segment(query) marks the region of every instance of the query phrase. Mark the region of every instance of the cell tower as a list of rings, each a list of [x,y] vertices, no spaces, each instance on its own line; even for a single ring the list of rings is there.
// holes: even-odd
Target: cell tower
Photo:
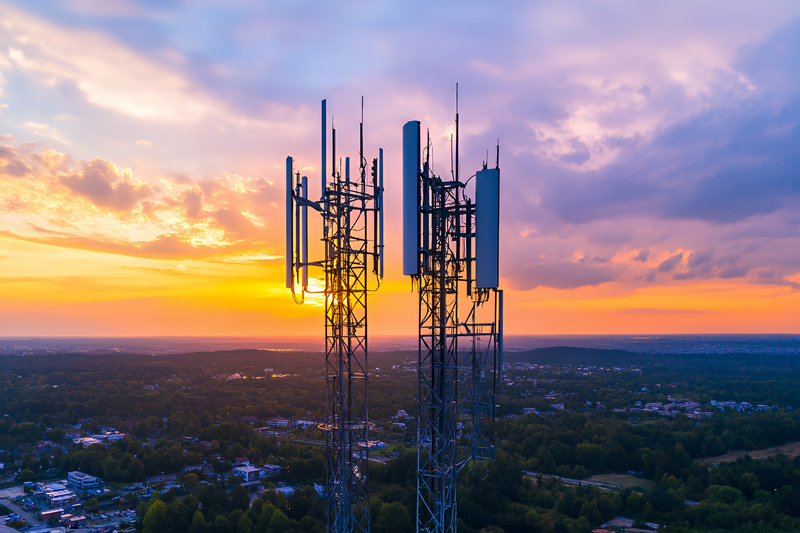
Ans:
[[[417,532],[455,533],[457,516],[456,485],[459,470],[471,461],[493,458],[494,454],[494,424],[496,388],[502,375],[503,293],[498,289],[499,269],[499,144],[496,167],[490,170],[487,160],[475,175],[474,200],[466,194],[470,180],[460,181],[458,137],[459,116],[456,102],[455,167],[449,181],[435,175],[431,166],[431,147],[429,135],[425,150],[421,153],[420,121],[410,121],[403,126],[403,272],[411,276],[419,292],[418,397]]]
[[[327,512],[327,530],[332,533],[369,532],[368,473],[369,448],[367,346],[367,294],[377,289],[383,276],[383,149],[371,163],[371,180],[367,180],[367,162],[363,154],[363,100],[360,126],[359,173],[351,177],[349,156],[344,159],[344,175],[342,175],[342,160],[336,160],[336,129],[332,128],[331,182],[326,184],[326,100],[322,101],[321,172],[321,198],[317,201],[309,200],[308,178],[295,173],[292,156],[286,159],[286,283],[297,303],[303,303],[307,294],[323,294],[325,302],[325,355],[327,420],[320,427],[326,436]],[[323,224],[324,260],[310,261],[308,255],[308,208],[319,211]],[[320,267],[324,270],[325,284],[322,291],[309,290],[309,267]],[[377,277],[375,289],[368,288],[369,269]]]

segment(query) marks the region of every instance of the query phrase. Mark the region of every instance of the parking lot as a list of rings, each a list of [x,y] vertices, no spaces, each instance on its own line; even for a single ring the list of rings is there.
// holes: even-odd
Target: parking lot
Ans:
[[[39,512],[49,509],[46,503],[36,499],[31,495],[25,493],[22,485],[0,489],[0,502],[21,519],[34,528],[48,526],[47,522],[39,519]],[[125,520],[130,523],[135,519],[135,511],[121,511],[115,509],[94,514],[90,513],[80,513],[87,518],[85,526],[73,529],[64,529],[64,531],[72,531],[90,533],[111,532],[119,528],[120,521]],[[0,533],[17,531],[0,523]],[[9,517],[1,517],[5,519]]]

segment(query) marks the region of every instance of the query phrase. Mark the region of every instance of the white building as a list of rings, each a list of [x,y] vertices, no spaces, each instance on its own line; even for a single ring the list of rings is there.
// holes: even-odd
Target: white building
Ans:
[[[100,486],[101,480],[98,478],[78,471],[68,472],[68,483],[82,489],[92,488]]]
[[[259,468],[251,466],[241,466],[233,468],[234,475],[242,478],[245,482],[255,481],[259,479],[261,471]]]

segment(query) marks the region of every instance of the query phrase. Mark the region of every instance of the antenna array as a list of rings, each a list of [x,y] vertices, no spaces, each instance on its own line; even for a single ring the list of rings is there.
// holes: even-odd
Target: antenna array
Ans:
[[[430,138],[427,142],[424,161],[420,149],[420,122],[411,120],[403,128],[403,268],[417,286],[419,297],[418,398],[417,532],[456,532],[456,484],[458,471],[470,461],[494,458],[494,422],[496,389],[502,376],[503,292],[498,290],[499,240],[499,146],[496,168],[488,169],[486,162],[476,174],[475,201],[467,195],[467,183],[460,182],[458,152],[458,114],[457,110],[455,171],[451,180],[445,180],[434,174],[430,162]]]
[[[309,267],[321,267],[325,278],[326,396],[327,418],[320,428],[326,436],[327,510],[327,531],[337,533],[370,532],[367,479],[369,452],[367,330],[367,293],[373,290],[368,287],[369,271],[376,276],[378,285],[383,275],[383,150],[371,161],[371,180],[367,179],[367,162],[363,154],[363,102],[362,98],[362,121],[360,125],[359,173],[351,177],[349,156],[344,159],[344,176],[336,159],[336,130],[332,128],[331,182],[326,183],[326,100],[322,101],[321,199],[317,201],[309,200],[308,178],[295,172],[292,156],[286,159],[286,284],[300,304],[313,292],[309,290]],[[323,221],[324,260],[311,262],[308,257],[308,207],[318,211]]]

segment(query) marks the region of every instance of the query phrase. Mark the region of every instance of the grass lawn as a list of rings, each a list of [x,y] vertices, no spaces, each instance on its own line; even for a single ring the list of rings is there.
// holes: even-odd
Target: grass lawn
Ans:
[[[643,492],[647,493],[656,487],[656,483],[645,479],[639,478],[629,474],[603,474],[591,476],[587,481],[589,481],[617,487],[621,489],[632,488],[639,488]]]
[[[800,442],[791,442],[780,446],[771,447],[761,450],[748,451],[744,450],[730,451],[725,454],[719,456],[702,458],[696,461],[706,463],[718,463],[734,461],[748,453],[754,459],[764,459],[779,453],[783,453],[792,456],[800,455]]]

